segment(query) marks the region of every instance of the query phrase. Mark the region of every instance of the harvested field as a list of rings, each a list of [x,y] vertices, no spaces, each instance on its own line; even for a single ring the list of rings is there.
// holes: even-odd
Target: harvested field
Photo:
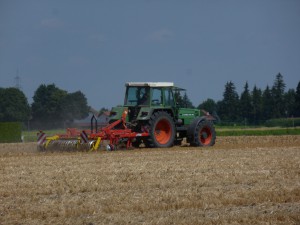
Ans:
[[[0,224],[152,224],[300,224],[300,136],[264,136],[259,137],[219,137],[214,148],[194,148],[187,146],[164,149],[142,149],[111,152],[101,151],[94,153],[77,152],[71,153],[61,152],[45,153],[37,152],[35,143],[17,144],[0,144]]]

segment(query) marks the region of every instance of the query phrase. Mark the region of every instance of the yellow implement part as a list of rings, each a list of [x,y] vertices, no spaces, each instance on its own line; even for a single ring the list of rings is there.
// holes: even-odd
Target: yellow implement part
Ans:
[[[101,141],[101,137],[98,137],[97,140],[90,150],[91,151],[96,151],[97,150],[99,146]]]
[[[47,148],[48,145],[51,141],[59,139],[59,136],[57,135],[55,135],[51,137],[46,137],[45,149],[46,148]]]

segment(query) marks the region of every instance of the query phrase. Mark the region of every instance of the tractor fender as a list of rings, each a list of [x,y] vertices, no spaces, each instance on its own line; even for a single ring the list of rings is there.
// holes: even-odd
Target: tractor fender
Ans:
[[[140,111],[137,119],[140,120],[149,120],[152,115],[156,112],[160,111],[164,111],[168,113],[173,117],[173,113],[172,110],[169,109],[157,108],[156,109],[152,108],[148,107],[150,108],[141,108],[141,110]]]
[[[149,107],[150,108],[146,107],[143,107],[145,108],[141,108],[137,118],[139,120],[149,120],[153,113],[154,113],[154,109]]]
[[[205,120],[207,120],[206,116],[202,116],[200,117],[196,117],[190,125],[188,126],[187,131],[187,135],[188,143],[191,139],[191,137],[192,139],[196,128],[198,124]]]

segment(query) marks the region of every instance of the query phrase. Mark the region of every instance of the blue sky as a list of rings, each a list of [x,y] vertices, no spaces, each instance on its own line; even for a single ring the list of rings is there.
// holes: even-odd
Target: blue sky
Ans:
[[[31,104],[34,92],[40,84],[56,84],[59,88],[72,92],[80,90],[86,95],[89,105],[97,109],[122,104],[125,90],[124,83],[128,81],[172,81],[178,86],[186,88],[189,96],[195,106],[208,98],[221,101],[226,81],[232,81],[240,94],[247,80],[251,90],[254,85],[263,89],[268,85],[272,86],[275,76],[280,72],[283,76],[287,89],[296,87],[300,79],[300,0],[227,0],[198,0],[130,0],[126,1],[116,0],[26,0],[0,0],[0,87],[15,86],[15,76],[19,74],[21,87]]]

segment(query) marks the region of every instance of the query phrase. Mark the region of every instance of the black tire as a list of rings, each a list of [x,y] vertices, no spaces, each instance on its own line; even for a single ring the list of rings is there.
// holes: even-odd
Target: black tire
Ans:
[[[175,138],[175,124],[172,117],[166,112],[162,111],[158,111],[153,114],[150,118],[149,123],[149,132],[150,136],[148,140],[149,147],[152,147],[165,148],[173,146]]]
[[[189,139],[191,146],[204,146],[202,147],[209,146],[213,146],[215,143],[216,138],[216,134],[215,129],[212,123],[213,122],[211,122],[207,120],[203,120],[193,126],[192,129],[190,129],[192,132]]]

